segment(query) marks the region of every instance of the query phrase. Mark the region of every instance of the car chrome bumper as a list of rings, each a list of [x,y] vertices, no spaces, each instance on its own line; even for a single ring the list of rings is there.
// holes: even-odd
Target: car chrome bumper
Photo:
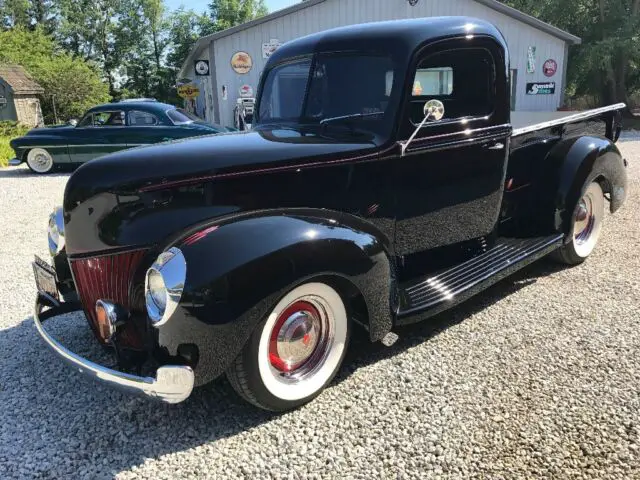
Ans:
[[[43,322],[52,317],[66,313],[83,310],[79,303],[61,303],[45,294],[38,294],[35,304],[34,323],[40,335],[48,345],[52,349],[72,367],[86,376],[115,388],[131,393],[156,398],[168,403],[178,403],[188,398],[194,388],[194,372],[190,367],[177,365],[161,366],[156,373],[156,378],[136,376],[107,368],[92,362],[75,354],[63,346],[47,333],[43,327]],[[42,311],[46,307],[50,307],[47,311]]]
[[[13,158],[8,161],[8,165],[11,166],[18,166],[23,163],[22,160],[21,160],[17,158]]]

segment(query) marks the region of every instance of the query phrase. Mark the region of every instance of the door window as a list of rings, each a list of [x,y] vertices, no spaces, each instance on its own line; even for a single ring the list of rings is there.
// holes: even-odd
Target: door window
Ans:
[[[432,99],[440,100],[445,107],[444,121],[471,117],[482,117],[490,114],[494,111],[495,93],[495,74],[496,69],[493,57],[489,51],[483,48],[462,48],[437,53],[428,57],[419,63],[415,73],[410,104],[410,114],[412,123],[416,125],[420,124],[424,117],[423,108],[425,103]]]
[[[78,125],[80,127],[102,127],[125,126],[125,112],[121,111],[105,111],[103,112],[95,112],[84,117]]]
[[[139,111],[131,111],[129,114],[129,126],[154,126],[159,124],[157,117],[151,113]]]

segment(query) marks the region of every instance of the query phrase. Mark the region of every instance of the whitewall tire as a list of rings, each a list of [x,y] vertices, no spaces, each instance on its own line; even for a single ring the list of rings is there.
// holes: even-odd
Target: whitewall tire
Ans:
[[[40,174],[44,174],[49,173],[53,170],[54,164],[53,158],[51,154],[45,149],[41,148],[34,148],[28,152],[26,162],[29,168],[34,172]]]
[[[603,190],[599,183],[594,181],[588,184],[580,200],[573,213],[570,234],[570,241],[555,253],[556,260],[569,265],[576,265],[585,261],[592,253],[597,245],[601,235],[605,213],[605,199]]]
[[[285,411],[306,403],[318,395],[334,377],[338,371],[346,352],[350,334],[349,320],[345,305],[339,293],[326,283],[313,282],[296,287],[284,296],[260,324],[227,372],[231,385],[244,399],[263,409],[275,411]]]

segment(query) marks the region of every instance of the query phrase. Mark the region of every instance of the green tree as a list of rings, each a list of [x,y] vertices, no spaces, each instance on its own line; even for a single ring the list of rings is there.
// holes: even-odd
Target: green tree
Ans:
[[[209,31],[203,32],[205,34],[213,33],[239,25],[268,14],[268,10],[264,0],[213,0],[209,5],[209,15],[211,22],[208,26]]]
[[[41,100],[46,123],[52,123],[54,119],[53,103],[54,101],[59,119],[67,119],[80,116],[89,108],[109,100],[108,87],[103,83],[97,70],[93,65],[56,49],[53,39],[40,28],[30,31],[20,27],[8,31],[0,32],[0,62],[15,63],[23,66],[46,91]]]
[[[575,95],[593,95],[602,103],[629,102],[629,94],[640,89],[640,75],[637,70],[640,62],[640,0],[501,0],[505,3],[540,19],[581,37],[583,41],[582,45],[574,47],[570,51],[568,78],[568,93]]]

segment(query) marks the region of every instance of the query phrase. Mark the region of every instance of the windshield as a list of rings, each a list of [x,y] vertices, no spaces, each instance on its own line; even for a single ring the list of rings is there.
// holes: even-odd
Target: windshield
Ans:
[[[319,54],[314,58],[309,57],[278,65],[269,71],[263,87],[256,123],[258,127],[262,124],[292,124],[312,125],[317,124],[346,125],[382,136],[389,136],[393,123],[396,105],[391,100],[395,75],[393,61],[389,57],[373,55],[365,55],[359,54]]]

